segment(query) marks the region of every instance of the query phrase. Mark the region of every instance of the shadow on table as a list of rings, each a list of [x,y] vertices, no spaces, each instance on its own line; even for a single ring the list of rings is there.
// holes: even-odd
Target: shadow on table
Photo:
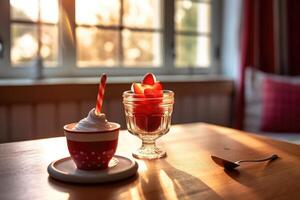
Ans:
[[[221,199],[221,197],[212,189],[198,178],[190,174],[175,168],[165,159],[161,159],[158,161],[144,161],[148,168],[146,174],[140,174],[140,195],[145,199],[191,199]]]

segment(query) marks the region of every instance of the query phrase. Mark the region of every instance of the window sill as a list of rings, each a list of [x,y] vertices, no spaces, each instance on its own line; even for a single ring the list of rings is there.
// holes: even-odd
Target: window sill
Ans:
[[[99,84],[99,78],[95,77],[87,77],[89,78],[83,77],[79,78],[47,78],[39,80],[29,79],[4,79],[0,80],[0,86],[18,86],[51,85],[80,85]],[[233,79],[220,75],[158,75],[157,79],[165,83],[174,83],[179,82],[177,83],[193,82],[197,83],[198,82],[210,82],[227,81],[231,82]],[[108,84],[123,84],[135,82],[140,82],[141,76],[113,76],[108,78]]]

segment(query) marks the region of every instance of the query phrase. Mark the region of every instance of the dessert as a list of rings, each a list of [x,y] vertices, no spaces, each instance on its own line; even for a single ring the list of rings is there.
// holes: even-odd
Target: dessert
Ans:
[[[96,107],[89,111],[88,116],[77,123],[67,124],[69,125],[64,126],[64,130],[67,140],[68,149],[71,156],[78,169],[89,170],[103,169],[107,168],[110,161],[113,157],[117,148],[120,125],[117,123],[107,121],[105,114],[101,112],[102,103],[103,99],[106,76],[102,76],[98,94],[97,102]]]
[[[136,125],[142,130],[146,132],[152,132],[156,131],[159,127],[161,123],[161,115],[163,114],[163,110],[160,105],[162,101],[163,93],[163,89],[162,85],[156,78],[153,73],[147,73],[144,77],[141,83],[133,83],[131,87],[132,92],[138,96],[136,97],[142,99],[136,102],[136,105],[133,112],[136,118]]]
[[[109,162],[112,158],[115,153],[117,147],[118,141],[118,137],[120,126],[119,124],[106,121],[105,114],[95,115],[95,109],[92,109],[89,113],[87,117],[81,120],[77,123],[69,124],[64,127],[65,133],[67,140],[68,149],[70,153],[71,157],[76,164],[77,168],[86,170],[101,169],[107,168]]]
[[[174,92],[168,90],[164,90],[162,85],[156,78],[152,73],[147,73],[144,77],[140,83],[132,83],[130,91],[123,91],[123,101],[125,112],[127,127],[129,132],[138,137],[142,140],[142,146],[133,153],[134,158],[147,159],[155,159],[160,158],[166,156],[166,152],[155,145],[155,140],[168,132],[170,128],[171,122],[171,117],[173,109],[174,99]]]

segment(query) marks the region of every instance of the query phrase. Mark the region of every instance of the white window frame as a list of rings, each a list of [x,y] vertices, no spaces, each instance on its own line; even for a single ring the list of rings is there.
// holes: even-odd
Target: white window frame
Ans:
[[[174,21],[175,9],[175,0],[162,0],[162,31],[162,49],[161,54],[162,63],[160,67],[147,68],[138,66],[130,67],[109,67],[105,66],[80,68],[76,66],[76,34],[75,30],[77,25],[75,23],[75,0],[59,0],[59,56],[58,67],[43,68],[44,77],[48,78],[57,77],[93,77],[97,76],[101,73],[106,73],[113,76],[130,75],[142,75],[148,72],[151,72],[162,75],[173,75],[204,74],[218,74],[220,71],[220,56],[221,20],[222,0],[211,0],[211,24],[212,22],[211,31],[211,65],[207,68],[199,68],[195,67],[179,68],[175,66],[175,25]],[[0,0],[0,40],[4,41],[4,53],[2,58],[0,58],[0,78],[28,78],[32,77],[32,70],[28,67],[12,67],[10,61],[11,26],[10,13],[10,5],[9,0]],[[73,37],[75,42],[72,41],[69,36],[70,34],[66,27],[62,23],[64,17],[68,17]],[[206,0],[191,0],[195,2],[209,2]]]

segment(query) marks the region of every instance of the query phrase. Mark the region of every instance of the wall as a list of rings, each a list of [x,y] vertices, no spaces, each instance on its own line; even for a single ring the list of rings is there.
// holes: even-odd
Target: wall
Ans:
[[[0,85],[0,142],[4,142],[43,138],[58,136],[63,135],[62,128],[66,123],[76,122],[80,119],[86,116],[89,110],[94,106],[98,87],[97,83],[66,83],[64,84],[54,84]],[[172,123],[206,122],[228,126],[230,126],[231,120],[231,101],[233,93],[233,84],[231,80],[222,80],[217,80],[187,81],[183,82],[166,82],[163,86],[175,92],[175,101],[174,110]],[[122,129],[126,129],[124,113],[121,96],[124,91],[130,89],[130,84],[124,83],[112,83],[107,85],[103,110],[106,113],[109,120],[118,122],[122,125]]]
[[[221,54],[222,52],[221,58],[222,72],[223,74],[232,78],[236,78],[238,75],[239,63],[240,63],[239,59],[240,55],[239,50],[240,52],[240,32],[241,14],[242,2],[244,1],[238,0],[227,0],[223,2],[223,15],[222,20],[223,18],[222,27],[223,25],[222,32],[222,43]]]

